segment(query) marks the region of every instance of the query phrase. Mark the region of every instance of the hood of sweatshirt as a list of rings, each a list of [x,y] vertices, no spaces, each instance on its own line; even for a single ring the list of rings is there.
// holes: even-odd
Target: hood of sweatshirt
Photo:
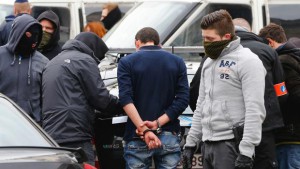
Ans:
[[[12,25],[12,29],[9,36],[8,43],[6,44],[8,49],[13,54],[20,41],[22,37],[28,29],[30,27],[35,24],[39,27],[40,36],[38,37],[38,46],[42,38],[42,27],[39,22],[30,15],[26,14],[24,14],[15,18]]]
[[[287,54],[291,56],[299,62],[300,62],[300,39],[295,37],[294,38],[290,38],[287,42],[287,43],[282,46],[282,48],[281,48],[277,51],[279,55]]]
[[[102,39],[98,37],[95,33],[87,32],[82,32],[76,36],[75,39],[72,39],[66,42],[66,43],[62,48],[62,50],[77,50],[81,52],[85,53],[89,55],[99,64],[101,60],[105,57],[105,54],[108,50],[108,48]]]
[[[53,11],[49,10],[46,11],[39,15],[39,17],[37,19],[39,22],[44,19],[46,19],[50,21],[50,22],[54,24],[54,27],[55,29],[49,42],[45,47],[46,50],[50,50],[57,45],[59,40],[60,40],[60,23],[59,18]]]

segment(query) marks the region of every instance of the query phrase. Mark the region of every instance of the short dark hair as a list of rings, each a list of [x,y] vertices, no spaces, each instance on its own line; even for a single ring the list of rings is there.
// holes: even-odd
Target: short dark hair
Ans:
[[[154,29],[150,27],[145,27],[138,31],[135,37],[136,40],[140,40],[142,43],[153,42],[154,42],[154,45],[158,45],[160,40],[159,37],[159,36],[158,32]]]
[[[233,36],[232,37],[235,35],[235,31],[231,15],[225,10],[222,9],[208,14],[202,18],[201,24],[201,28],[205,30],[208,29],[215,29],[220,36],[224,36],[225,34],[229,33]]]
[[[265,39],[269,38],[277,42],[278,43],[283,43],[287,41],[286,35],[284,29],[282,28],[283,27],[274,23],[270,23],[270,24],[261,29],[259,33],[259,36],[265,38]]]

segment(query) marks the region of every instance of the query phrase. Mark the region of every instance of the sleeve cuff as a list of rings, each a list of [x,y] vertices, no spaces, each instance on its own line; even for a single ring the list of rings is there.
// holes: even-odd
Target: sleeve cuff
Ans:
[[[250,158],[252,158],[253,154],[254,156],[254,152],[255,146],[254,145],[246,142],[242,140],[240,143],[239,147],[240,153],[241,154],[246,156]]]

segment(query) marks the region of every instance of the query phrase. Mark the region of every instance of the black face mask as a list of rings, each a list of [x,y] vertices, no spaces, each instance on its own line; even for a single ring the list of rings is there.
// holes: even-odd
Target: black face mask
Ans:
[[[34,52],[37,49],[38,45],[39,37],[41,33],[40,31],[40,27],[38,25],[34,25],[27,29],[27,30],[20,40],[16,48],[16,53],[21,55],[24,56],[28,56]]]

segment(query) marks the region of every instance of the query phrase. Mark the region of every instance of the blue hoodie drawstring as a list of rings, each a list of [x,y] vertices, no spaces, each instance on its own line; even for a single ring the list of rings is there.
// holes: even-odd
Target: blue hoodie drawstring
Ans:
[[[12,65],[10,66],[14,65],[16,59],[16,55],[14,55],[14,58],[10,65]]]
[[[30,54],[29,62],[28,73],[27,72],[28,80],[28,85],[30,85],[30,80],[31,74],[30,76],[31,70],[31,65],[32,59],[32,55]]]
[[[27,75],[27,83],[29,86],[31,82],[30,77],[31,79],[31,69],[32,59],[32,55],[30,55],[29,62],[28,70]],[[10,65],[13,66],[15,62],[16,58],[16,55],[14,55],[14,58]],[[21,64],[22,56],[19,56],[19,64]]]
[[[19,56],[19,64],[21,64],[22,58],[22,56]]]

